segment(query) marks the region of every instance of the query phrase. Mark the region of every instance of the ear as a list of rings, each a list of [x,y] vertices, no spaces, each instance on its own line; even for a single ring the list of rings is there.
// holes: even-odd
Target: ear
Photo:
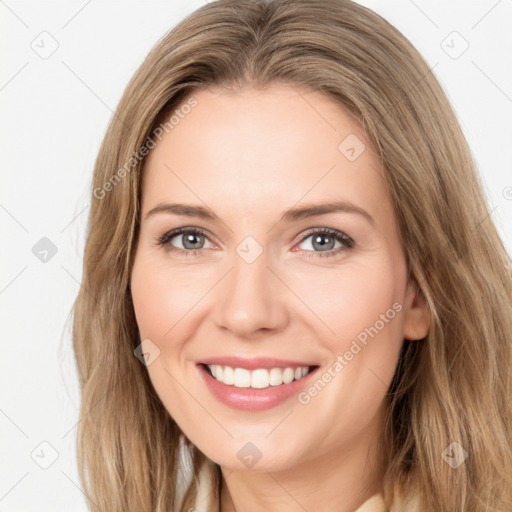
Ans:
[[[414,279],[410,278],[408,282],[406,295],[404,299],[405,305],[403,333],[403,337],[408,340],[418,340],[424,338],[428,333],[430,325],[431,316],[427,301],[418,285]]]

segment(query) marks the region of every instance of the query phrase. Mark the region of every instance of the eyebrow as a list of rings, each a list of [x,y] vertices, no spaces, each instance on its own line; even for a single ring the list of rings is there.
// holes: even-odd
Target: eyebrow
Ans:
[[[375,226],[375,220],[367,211],[347,201],[336,201],[316,204],[311,203],[298,207],[291,208],[283,213],[279,222],[290,222],[337,212],[355,213],[362,216],[373,226]],[[216,221],[221,219],[206,207],[179,203],[162,203],[150,210],[145,217],[147,219],[151,216],[160,213],[166,213],[190,217],[195,217],[207,220]]]

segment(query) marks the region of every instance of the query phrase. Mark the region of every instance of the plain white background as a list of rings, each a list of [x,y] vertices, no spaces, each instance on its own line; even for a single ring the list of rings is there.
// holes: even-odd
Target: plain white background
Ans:
[[[0,291],[2,338],[0,418],[0,510],[4,512],[41,511],[84,511],[88,509],[76,473],[75,445],[79,395],[72,351],[68,315],[80,285],[93,164],[109,120],[130,77],[159,38],[187,14],[205,3],[201,1],[143,1],[80,0],[28,2],[0,0],[2,63],[0,70],[1,150],[0,224],[2,229]],[[403,0],[386,1],[366,0],[360,2],[381,14],[406,35],[430,63],[455,108],[464,131],[477,160],[494,220],[510,252],[512,248],[512,3],[508,0],[449,1]],[[42,262],[34,253],[45,236],[57,252]]]

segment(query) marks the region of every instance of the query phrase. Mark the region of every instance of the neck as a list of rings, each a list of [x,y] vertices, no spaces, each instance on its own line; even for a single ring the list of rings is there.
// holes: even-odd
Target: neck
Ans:
[[[300,510],[315,510],[315,512],[354,512],[370,497],[382,491],[381,484],[382,480],[378,463],[377,441],[378,437],[373,429],[367,432],[361,434],[358,438],[327,453],[318,454],[315,458],[304,461],[287,469],[276,471],[249,471],[222,469],[221,512],[259,512],[263,509],[267,512],[296,512]]]

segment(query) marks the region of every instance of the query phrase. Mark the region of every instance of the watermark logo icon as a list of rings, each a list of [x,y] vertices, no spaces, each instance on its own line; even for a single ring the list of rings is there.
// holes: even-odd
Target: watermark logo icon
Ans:
[[[144,339],[138,347],[134,350],[134,354],[141,362],[147,366],[150,366],[160,355],[160,350],[156,344],[149,339]]]
[[[449,57],[455,60],[459,58],[469,47],[469,43],[460,33],[456,31],[452,31],[441,43],[441,47]]]
[[[32,41],[30,45],[32,49],[41,59],[45,60],[49,58],[59,47],[58,41],[47,31],[43,31]]]
[[[453,442],[443,451],[442,456],[443,460],[448,464],[454,469],[458,468],[467,459],[468,455],[467,451],[457,442]]]
[[[42,263],[46,263],[50,261],[57,252],[58,250],[57,246],[47,237],[42,237],[32,248],[32,252]]]
[[[260,460],[262,456],[262,452],[251,442],[247,442],[237,453],[238,458],[247,468],[251,468]]]
[[[366,147],[362,140],[355,135],[356,134],[351,133],[339,144],[338,149],[350,162],[354,161],[365,151]]]
[[[30,454],[30,456],[37,465],[43,469],[48,469],[59,457],[59,453],[48,441],[44,441],[34,448]]]
[[[263,252],[263,248],[252,236],[248,236],[237,246],[236,251],[239,255],[245,262],[250,264],[256,260]]]

